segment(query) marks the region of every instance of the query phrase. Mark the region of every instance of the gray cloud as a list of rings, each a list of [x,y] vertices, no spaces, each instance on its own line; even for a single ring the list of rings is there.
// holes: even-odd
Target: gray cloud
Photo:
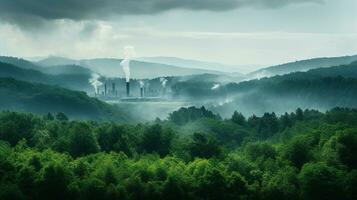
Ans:
[[[23,27],[30,27],[35,24],[40,25],[52,20],[65,19],[76,20],[106,19],[109,17],[119,15],[133,15],[154,14],[174,9],[197,10],[220,11],[224,11],[236,9],[242,7],[271,8],[279,8],[291,4],[304,3],[308,2],[313,3],[317,3],[324,0],[0,0],[0,18],[4,21],[17,24]]]

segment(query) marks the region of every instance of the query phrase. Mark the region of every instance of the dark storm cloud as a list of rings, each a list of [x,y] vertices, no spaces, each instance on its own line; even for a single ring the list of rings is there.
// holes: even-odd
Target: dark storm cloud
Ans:
[[[39,25],[47,21],[59,19],[84,20],[99,19],[104,19],[111,16],[119,15],[131,15],[154,14],[174,9],[198,10],[219,11],[223,11],[236,9],[240,7],[276,8],[282,7],[291,4],[306,2],[320,2],[323,0],[0,0],[0,19],[23,26],[32,26],[34,23]]]

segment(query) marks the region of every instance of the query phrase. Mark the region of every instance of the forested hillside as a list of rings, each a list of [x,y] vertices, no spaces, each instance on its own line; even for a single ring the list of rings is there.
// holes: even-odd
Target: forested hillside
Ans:
[[[40,70],[43,68],[31,62],[21,58],[13,57],[4,56],[0,56],[0,62],[5,63],[11,64],[17,66],[18,66],[24,69]]]
[[[282,114],[286,111],[292,111],[299,107],[306,108],[312,108],[324,110],[330,109],[334,107],[357,107],[357,62],[347,65],[325,68],[314,69],[306,72],[299,72],[266,78],[227,84],[208,79],[205,81],[198,78],[194,79],[183,78],[178,80],[174,79],[168,83],[171,87],[172,94],[175,98],[204,103],[211,106],[210,108],[218,112],[224,117],[231,115],[233,110],[237,108],[246,115],[257,114],[262,114],[265,112],[274,112]]]
[[[188,108],[177,111],[166,121],[158,121],[154,123],[133,125],[110,123],[96,123],[84,121],[68,121],[64,115],[54,116],[50,114],[42,116],[9,112],[0,112],[0,199],[179,199],[348,199],[357,199],[357,172],[356,150],[357,142],[357,110],[337,108],[324,113],[312,110],[297,110],[279,117],[274,113],[265,113],[262,117],[252,116],[247,119],[237,111],[230,119],[223,120],[204,108]],[[184,129],[195,124],[196,130]]]
[[[72,118],[78,119],[109,120],[127,122],[132,120],[129,113],[123,113],[117,108],[93,98],[88,97],[84,92],[73,91],[59,87],[35,83],[32,83],[20,81],[10,78],[0,78],[0,110],[8,110],[30,112],[44,114],[50,112],[64,112]]]
[[[0,77],[9,77],[24,81],[30,82],[47,84],[51,85],[55,85],[66,88],[74,90],[83,91],[93,91],[93,87],[89,84],[89,80],[91,76],[90,71],[82,68],[78,66],[56,66],[50,69],[42,69],[42,72],[37,70],[31,69],[26,69],[22,67],[16,66],[12,64],[0,62]]]
[[[293,62],[265,68],[256,71],[249,74],[249,76],[253,77],[256,76],[256,77],[263,76],[270,76],[286,74],[294,72],[305,71],[318,68],[323,68],[341,65],[347,65],[355,61],[357,61],[357,55],[352,56],[332,57],[320,58],[316,58],[312,59]]]
[[[281,114],[285,111],[291,111],[297,107],[308,108],[313,108],[321,110],[326,110],[337,106],[353,108],[357,106],[356,94],[357,90],[357,79],[338,76],[339,77],[331,77],[315,79],[311,80],[307,79],[293,79],[274,82],[268,82],[264,84],[253,85],[241,85],[232,89],[236,91],[235,95],[227,94],[228,102],[215,108],[225,116],[231,114],[231,109],[239,106],[245,114],[253,113],[260,114],[269,111],[274,111]]]

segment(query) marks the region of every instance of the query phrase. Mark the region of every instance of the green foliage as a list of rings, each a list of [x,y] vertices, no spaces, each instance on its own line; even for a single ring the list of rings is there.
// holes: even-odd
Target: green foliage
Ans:
[[[25,82],[9,78],[2,78],[0,73],[0,109],[5,110],[9,109],[15,111],[36,113],[39,114],[48,114],[48,112],[59,113],[56,117],[60,117],[59,121],[67,118],[67,116],[73,119],[95,120],[99,121],[106,120],[125,122],[132,121],[131,115],[129,113],[125,113],[117,107],[105,103],[95,98],[91,98],[85,93],[62,88],[57,86],[47,85],[36,83]],[[53,117],[48,115],[47,117]]]
[[[285,147],[283,151],[283,158],[291,162],[294,167],[300,168],[306,163],[312,160],[312,153],[311,151],[312,147],[313,139],[305,136],[301,136],[299,137],[293,138],[289,143],[285,145]]]
[[[68,118],[64,113],[60,112],[56,114],[56,119],[60,121],[67,121],[68,119]],[[49,117],[50,120],[53,118]]]
[[[330,147],[336,154],[337,158],[339,161],[347,166],[352,169],[356,169],[357,167],[357,157],[356,159],[357,151],[357,129],[347,129],[332,137],[331,136],[330,143]]]
[[[194,133],[192,139],[192,140],[188,145],[188,150],[192,158],[198,157],[201,158],[207,158],[216,157],[220,155],[222,150],[217,140],[211,137],[201,133]]]
[[[182,125],[192,121],[195,121],[202,118],[219,119],[220,119],[220,116],[215,114],[212,112],[208,110],[206,110],[206,108],[202,106],[201,108],[192,107],[186,108],[181,108],[177,111],[175,111],[169,115],[169,120],[179,125]]]
[[[169,129],[164,129],[159,125],[153,125],[146,128],[143,133],[139,146],[142,152],[149,153],[157,153],[161,156],[164,156],[168,154],[170,150],[171,144],[172,141],[174,136],[173,132]]]
[[[235,111],[231,119],[232,119],[233,122],[237,124],[242,125],[242,126],[246,124],[246,120],[244,116],[240,113],[239,113],[236,111]]]
[[[339,170],[328,166],[324,163],[309,163],[305,165],[302,169],[299,175],[299,179],[302,191],[302,195],[304,199],[344,199],[343,189],[343,181],[342,183],[343,173]]]
[[[307,110],[301,110],[278,117],[273,113],[268,113],[260,117],[256,116],[250,117],[243,125],[232,119],[206,118],[195,119],[182,127],[168,120],[138,125],[65,120],[65,118],[8,112],[0,112],[0,199],[187,199],[346,199],[351,200],[357,198],[356,139],[357,124],[352,122],[357,116],[354,109],[334,109],[324,113]],[[183,127],[196,125],[194,130]],[[237,111],[236,116],[242,119]],[[189,132],[181,134],[185,130]]]
[[[69,151],[71,155],[76,157],[98,152],[99,148],[91,129],[89,125],[83,122],[82,123],[78,123],[73,126],[69,131],[70,136],[69,137]]]

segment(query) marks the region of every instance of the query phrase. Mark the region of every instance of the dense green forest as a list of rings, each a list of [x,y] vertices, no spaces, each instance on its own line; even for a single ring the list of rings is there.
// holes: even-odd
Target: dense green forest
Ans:
[[[102,123],[91,121],[70,121],[63,113],[40,115],[5,112],[0,112],[0,199],[171,199],[357,199],[357,109],[336,108],[323,113],[313,110],[298,109],[294,112],[278,116],[274,113],[266,113],[261,116],[253,116],[246,118],[236,111],[230,119],[224,119],[203,107],[199,108],[189,107],[171,113],[167,120],[157,120],[151,123],[137,124]]]

